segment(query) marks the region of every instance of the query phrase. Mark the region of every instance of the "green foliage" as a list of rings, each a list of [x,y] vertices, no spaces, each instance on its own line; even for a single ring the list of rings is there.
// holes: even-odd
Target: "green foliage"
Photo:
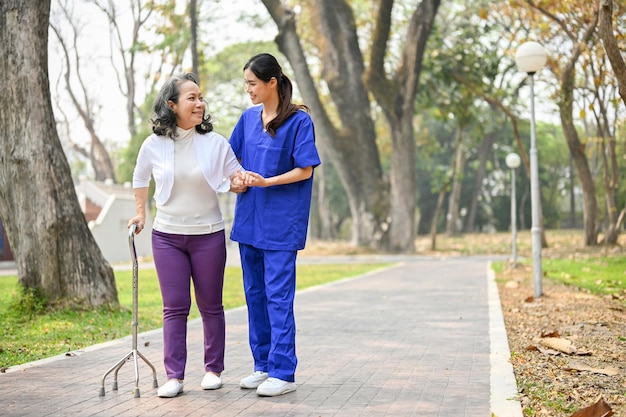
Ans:
[[[181,71],[180,67],[182,59],[190,44],[191,39],[191,35],[189,27],[189,18],[188,11],[184,9],[182,13],[176,13],[176,0],[166,0],[153,4],[153,9],[160,17],[160,19],[156,19],[149,29],[154,33],[154,42],[150,47],[146,44],[142,44],[141,49],[151,53],[161,53],[164,61],[173,67]]]
[[[48,302],[46,298],[43,294],[40,288],[34,287],[27,287],[23,286],[18,283],[19,296],[15,297],[9,307],[9,310],[19,318],[27,318],[29,319],[45,310],[48,306]]]
[[[243,80],[243,67],[250,57],[261,52],[267,52],[280,57],[276,44],[272,42],[248,42],[246,43],[239,43],[229,46],[210,57],[203,63],[200,71],[201,75],[201,88],[208,104],[207,110],[215,120],[215,130],[227,138],[229,137],[239,117],[244,110],[251,105],[249,98],[245,91]],[[288,61],[279,58],[282,64]],[[289,68],[284,68],[287,74]]]
[[[561,393],[547,380],[541,383],[538,383],[522,379],[522,380],[517,381],[519,390],[523,390],[525,394],[531,397],[538,398],[543,405],[548,409],[560,413],[566,413],[569,415],[577,410],[577,406],[571,403],[570,399],[565,394]],[[525,416],[538,416],[544,414],[539,414],[540,410],[536,410],[531,407],[525,407],[524,412]]]
[[[502,52],[504,45],[499,28],[493,24],[493,16],[486,12],[490,4],[485,1],[462,3],[457,1],[442,4],[434,30],[428,42],[428,51],[424,60],[424,68],[420,78],[420,94],[417,105],[423,108],[420,128],[427,131],[431,138],[418,137],[418,152],[417,167],[419,192],[418,203],[420,214],[418,233],[427,233],[432,222],[442,220],[432,218],[439,191],[449,189],[451,182],[454,142],[459,130],[464,134],[462,145],[466,160],[462,175],[462,190],[460,208],[469,209],[475,199],[479,200],[474,220],[474,227],[493,226],[502,217],[501,224],[508,223],[510,209],[506,208],[494,213],[493,199],[503,190],[508,190],[506,176],[501,175],[497,161],[513,149],[513,136],[510,124],[503,112],[484,98],[501,101],[515,97],[517,85],[511,84],[510,70],[503,70],[502,62],[508,58]],[[495,136],[495,144],[492,149],[487,149],[487,178],[478,181],[482,149],[481,144],[488,138],[493,141]],[[444,203],[444,212],[448,203],[446,199]]]
[[[119,150],[114,157],[117,162],[117,169],[116,173],[119,183],[123,183],[128,181],[132,181],[132,176],[138,153],[143,142],[152,132],[148,120],[139,125],[138,133],[132,137],[126,147]]]
[[[56,310],[47,310],[38,295],[30,292],[24,296],[18,286],[16,277],[0,277],[0,369],[61,354],[88,346],[123,337],[131,334],[132,304],[132,271],[116,271],[116,281],[120,304],[118,309],[103,308],[85,311],[78,311],[67,308]],[[161,297],[156,272],[151,269],[140,269],[138,280],[138,330],[142,332],[162,327],[162,310]],[[302,289],[345,278],[352,277],[386,266],[382,264],[334,264],[298,266],[297,288]],[[240,267],[226,267],[223,301],[225,309],[231,309],[245,304]],[[199,313],[194,305],[190,314],[190,319],[199,318]]]
[[[543,264],[544,276],[549,279],[589,290],[592,293],[601,295],[612,294],[618,295],[623,294],[626,290],[626,280],[623,275],[626,270],[626,258],[622,257],[608,257],[592,258],[582,257],[577,259],[544,259]]]

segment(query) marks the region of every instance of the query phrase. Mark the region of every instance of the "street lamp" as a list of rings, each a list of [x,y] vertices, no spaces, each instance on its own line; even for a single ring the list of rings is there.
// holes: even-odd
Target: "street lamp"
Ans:
[[[511,169],[511,221],[512,243],[512,257],[511,266],[516,268],[517,258],[517,232],[516,209],[516,187],[515,170],[520,166],[521,160],[519,156],[515,153],[509,153],[506,157],[506,164],[509,169]]]
[[[531,228],[532,244],[533,270],[534,294],[535,298],[541,297],[542,293],[541,235],[540,212],[540,194],[538,170],[538,154],[536,144],[535,109],[534,106],[534,74],[542,68],[547,63],[547,54],[545,50],[539,43],[530,41],[523,44],[517,49],[515,56],[516,64],[519,70],[528,74],[529,78],[531,100],[531,139],[530,148],[531,204],[532,224]]]

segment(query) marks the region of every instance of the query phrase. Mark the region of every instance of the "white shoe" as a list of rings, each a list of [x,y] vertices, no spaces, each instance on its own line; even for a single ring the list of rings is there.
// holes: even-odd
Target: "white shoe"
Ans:
[[[268,379],[268,372],[256,371],[247,377],[243,378],[240,382],[240,387],[248,389],[254,389],[258,387],[261,383]]]
[[[201,388],[205,390],[213,390],[218,389],[222,387],[222,377],[208,371],[203,378],[201,384]]]
[[[295,391],[296,390],[296,386],[295,382],[291,382],[282,380],[277,378],[270,377],[259,385],[256,391],[257,395],[262,396],[271,397],[280,395]]]
[[[178,395],[183,392],[183,383],[175,379],[170,379],[163,385],[158,389],[157,393],[158,397],[167,398],[172,398]]]

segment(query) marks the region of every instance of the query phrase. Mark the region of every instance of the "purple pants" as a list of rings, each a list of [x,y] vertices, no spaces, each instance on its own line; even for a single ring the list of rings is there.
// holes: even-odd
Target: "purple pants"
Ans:
[[[190,280],[193,280],[196,302],[202,319],[204,338],[204,362],[205,372],[221,373],[224,368],[225,334],[225,320],[222,299],[226,255],[225,234],[223,230],[211,234],[199,235],[181,235],[164,233],[152,230],[152,242],[154,261],[160,285],[163,303],[163,319],[164,365],[168,379],[184,379],[187,356],[187,321],[191,306]]]

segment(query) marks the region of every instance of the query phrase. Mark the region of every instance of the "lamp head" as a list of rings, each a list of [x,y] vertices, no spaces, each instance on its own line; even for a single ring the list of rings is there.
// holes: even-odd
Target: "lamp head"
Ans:
[[[547,53],[541,44],[531,41],[522,44],[517,50],[515,56],[515,61],[517,66],[520,71],[530,74],[533,74],[540,70],[547,63]]]
[[[515,169],[519,167],[521,162],[520,156],[515,153],[509,153],[506,157],[506,159],[505,159],[507,167],[511,169]]]

